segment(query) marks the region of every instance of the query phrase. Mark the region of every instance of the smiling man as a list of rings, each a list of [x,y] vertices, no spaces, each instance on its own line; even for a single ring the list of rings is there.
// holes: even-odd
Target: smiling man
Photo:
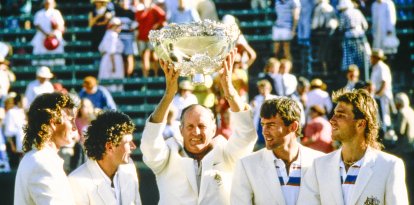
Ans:
[[[333,94],[333,98],[338,104],[334,110],[334,114],[330,120],[332,127],[332,138],[341,142],[342,146],[340,149],[315,160],[313,165],[304,178],[304,189],[299,198],[298,204],[316,205],[323,204],[341,204],[345,205],[364,204],[409,205],[405,180],[405,171],[404,164],[402,160],[394,156],[381,151],[382,146],[378,139],[379,124],[377,119],[378,115],[378,111],[376,102],[366,90],[359,89],[351,91],[341,91]]]
[[[261,107],[260,113],[262,129],[266,147],[240,160],[236,167],[233,180],[231,192],[231,204],[237,205],[241,204],[245,205],[249,204],[266,205],[276,204],[281,205],[295,205],[299,194],[301,190],[301,179],[315,158],[323,155],[323,153],[303,146],[298,143],[298,138],[301,132],[300,120],[301,114],[301,110],[296,101],[286,97],[280,97],[278,98],[266,100]]]
[[[138,180],[135,166],[129,156],[136,147],[133,141],[133,133],[135,126],[131,119],[125,114],[115,111],[106,111],[98,116],[91,124],[87,131],[85,145],[86,152],[89,160],[70,174],[69,178],[75,198],[76,204],[102,205],[125,204],[141,204],[138,184]]]
[[[216,205],[229,204],[229,198],[232,175],[236,160],[252,151],[257,138],[252,119],[252,112],[243,102],[232,84],[231,77],[234,60],[234,50],[226,59],[220,72],[220,81],[223,92],[230,106],[232,122],[236,129],[228,141],[221,137],[214,138],[216,129],[215,119],[211,110],[200,105],[192,105],[183,110],[180,129],[183,139],[183,144],[177,142],[175,138],[163,139],[162,133],[166,124],[166,118],[169,107],[178,89],[177,83],[179,74],[171,64],[161,61],[161,65],[166,77],[166,91],[158,106],[146,123],[141,142],[141,147],[144,162],[152,169],[156,176],[160,197],[159,204],[203,205],[207,204]]]

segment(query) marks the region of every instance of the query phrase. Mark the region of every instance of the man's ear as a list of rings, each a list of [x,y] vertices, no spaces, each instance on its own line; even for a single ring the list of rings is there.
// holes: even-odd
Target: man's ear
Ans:
[[[360,119],[356,121],[358,122],[356,123],[358,128],[364,128],[361,130],[365,130],[365,129],[367,125],[367,121],[364,119]]]
[[[106,142],[105,147],[106,152],[112,152],[114,148],[113,144],[110,142]]]
[[[293,121],[289,126],[289,131],[292,132],[296,132],[298,130],[299,126],[299,122],[297,121]]]

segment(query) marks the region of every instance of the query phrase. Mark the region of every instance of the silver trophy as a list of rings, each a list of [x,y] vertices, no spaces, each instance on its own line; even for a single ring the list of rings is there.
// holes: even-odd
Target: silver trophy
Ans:
[[[238,26],[235,24],[225,24],[209,20],[204,20],[204,21],[180,24],[171,23],[160,30],[151,30],[149,36],[150,41],[154,48],[156,53],[161,60],[172,62],[175,68],[179,70],[181,76],[190,76],[193,83],[198,84],[204,83],[204,76],[216,72],[222,67],[222,63],[226,56],[234,47],[237,39],[240,33]]]

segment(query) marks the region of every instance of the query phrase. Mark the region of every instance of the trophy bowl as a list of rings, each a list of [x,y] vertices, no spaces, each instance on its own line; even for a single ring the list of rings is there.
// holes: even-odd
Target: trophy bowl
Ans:
[[[174,64],[175,69],[179,70],[180,76],[187,76],[191,77],[193,83],[198,84],[204,83],[204,76],[215,72],[222,68],[222,63],[226,56],[234,47],[237,39],[240,33],[238,26],[235,24],[225,24],[206,19],[202,21],[180,24],[172,23],[159,30],[151,30],[149,36],[150,41],[154,48],[156,53],[160,59],[170,62]]]

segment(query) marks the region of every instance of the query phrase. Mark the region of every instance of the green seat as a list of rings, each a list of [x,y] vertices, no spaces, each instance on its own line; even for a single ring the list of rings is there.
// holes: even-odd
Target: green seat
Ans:
[[[91,46],[91,42],[89,41],[67,41],[65,47],[89,47]],[[10,42],[10,44],[14,49],[19,48],[25,48],[32,47],[31,43],[27,41],[25,42]]]
[[[72,53],[52,54],[44,54],[40,55],[28,54],[15,54],[11,56],[11,60],[36,60],[45,59],[62,58],[70,60],[83,59],[90,59],[101,58],[101,54],[98,52],[75,52],[77,53],[70,52]]]
[[[78,72],[98,72],[99,68],[93,65],[71,65],[67,66],[58,66],[50,67],[51,71],[54,73],[59,73]],[[16,74],[20,74],[35,73],[38,67],[39,66],[14,66],[13,68],[12,66],[12,71]]]
[[[118,106],[118,110],[122,111],[120,112],[131,113],[152,113],[155,109],[157,105],[158,104],[141,104],[139,105],[122,105]]]
[[[129,91],[117,92],[113,92],[112,95],[115,98],[124,98],[141,97],[162,97],[165,91],[163,90],[148,90],[140,91],[142,90],[139,90],[135,91]]]

